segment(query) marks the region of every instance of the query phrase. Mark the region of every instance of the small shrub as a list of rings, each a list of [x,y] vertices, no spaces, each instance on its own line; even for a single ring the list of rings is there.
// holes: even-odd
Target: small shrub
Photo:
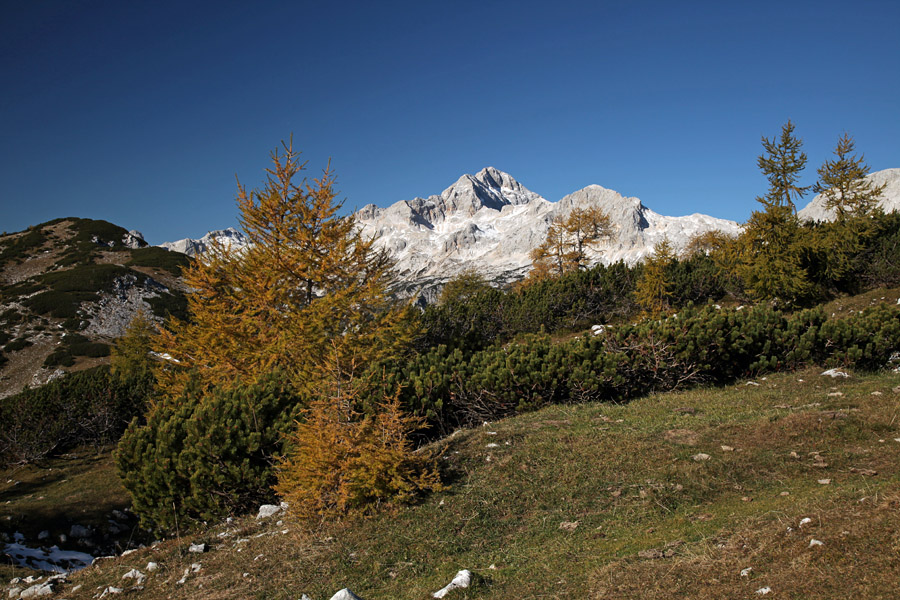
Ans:
[[[252,386],[215,389],[209,392],[202,392],[197,385],[189,384],[181,396],[153,407],[144,425],[135,418],[122,437],[115,455],[116,465],[124,486],[131,496],[134,508],[146,526],[162,531],[173,531],[178,527],[189,527],[230,514],[245,512],[274,497],[272,487],[275,483],[275,462],[283,453],[284,438],[290,429],[300,401],[281,376],[275,374]]]
[[[67,367],[73,366],[75,363],[75,359],[68,347],[59,347],[52,352],[45,360],[43,364],[46,367],[51,368],[60,366]]]
[[[352,512],[367,512],[381,506],[395,505],[413,501],[424,492],[441,488],[433,455],[413,451],[410,435],[422,426],[424,420],[404,414],[396,394],[380,403],[374,415],[363,416],[354,409],[355,395],[345,389],[332,395],[319,397],[313,401],[304,421],[298,421],[288,440],[292,449],[279,466],[277,492],[290,506],[292,512],[303,518],[332,517]]]
[[[25,338],[21,337],[6,344],[2,349],[6,352],[15,352],[23,349],[32,345],[33,345],[31,341]]]
[[[126,264],[126,266],[137,266],[158,268],[168,271],[177,276],[181,274],[182,268],[190,264],[191,259],[186,255],[179,252],[169,251],[164,248],[158,247],[148,247],[131,250],[131,258]]]

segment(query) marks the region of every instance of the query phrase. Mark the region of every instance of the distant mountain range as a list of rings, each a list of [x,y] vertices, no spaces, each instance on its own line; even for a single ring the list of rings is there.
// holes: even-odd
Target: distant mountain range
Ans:
[[[473,175],[464,175],[438,195],[397,202],[383,209],[371,203],[354,213],[365,234],[377,236],[379,245],[389,250],[396,259],[401,291],[406,295],[424,294],[428,298],[446,281],[467,270],[476,270],[495,284],[504,284],[523,278],[531,266],[530,252],[544,241],[553,217],[567,214],[575,208],[597,207],[609,215],[616,229],[613,239],[599,247],[593,257],[594,262],[612,263],[621,260],[631,264],[638,262],[651,253],[654,245],[667,238],[677,252],[682,250],[694,235],[714,230],[737,236],[741,228],[738,223],[701,214],[674,217],[661,215],[644,206],[640,200],[593,184],[553,202],[529,190],[507,173],[488,167]],[[240,231],[231,228],[210,232],[199,239],[187,239],[161,244],[166,248],[193,256],[204,251],[213,238],[233,247],[241,247],[248,242]],[[887,211],[900,210],[900,169],[889,169],[868,175],[874,185],[886,184],[882,206]],[[797,214],[805,220],[829,220],[834,215],[825,209],[822,198],[817,196]]]
[[[439,195],[398,202],[386,208],[368,205],[355,213],[365,235],[378,235],[378,243],[394,255],[402,288],[409,294],[433,289],[466,270],[476,270],[495,283],[502,284],[521,279],[531,267],[530,251],[545,240],[550,223],[555,216],[568,214],[573,208],[598,207],[610,216],[616,229],[615,238],[597,250],[593,260],[608,263],[623,260],[633,264],[651,252],[654,244],[667,237],[678,251],[696,234],[711,230],[737,234],[740,230],[738,223],[698,214],[682,217],[667,217],[649,210],[636,198],[624,197],[617,192],[594,185],[575,192],[556,202],[551,202],[526,188],[507,173],[488,167],[473,175],[464,175]],[[168,249],[194,255],[206,249],[213,237],[235,248],[247,243],[240,231],[231,228],[211,232],[199,239],[187,239],[161,244]]]

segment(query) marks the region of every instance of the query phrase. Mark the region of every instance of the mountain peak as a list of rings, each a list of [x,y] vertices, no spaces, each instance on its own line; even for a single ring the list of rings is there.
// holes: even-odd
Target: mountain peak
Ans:
[[[483,208],[499,211],[505,206],[527,204],[541,196],[527,189],[510,175],[493,167],[485,167],[475,175],[467,174],[462,176],[452,185],[443,191],[439,198],[439,202],[444,205],[447,214],[454,213],[460,211],[469,216]]]

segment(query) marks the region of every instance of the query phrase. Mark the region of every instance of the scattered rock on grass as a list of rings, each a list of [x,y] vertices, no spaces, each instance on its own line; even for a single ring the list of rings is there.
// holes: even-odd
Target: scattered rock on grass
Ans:
[[[711,457],[710,455],[703,453],[699,453],[692,456],[692,460],[700,462],[701,461],[706,461],[710,459]]]
[[[126,573],[122,577],[122,579],[134,579],[136,584],[137,585],[141,585],[145,579],[146,575],[140,571],[136,569],[132,569]]]
[[[198,543],[196,544],[191,544],[188,549],[189,552],[194,553],[205,553],[208,549],[207,544],[203,543]]]
[[[460,570],[455,576],[451,582],[446,586],[432,595],[435,598],[444,598],[451,590],[461,588],[467,588],[472,584],[472,573],[468,570]]]
[[[51,581],[46,581],[48,582],[38,583],[20,591],[18,596],[11,595],[10,597],[16,597],[24,599],[41,597],[45,596],[49,596],[53,594],[53,586]]]
[[[283,509],[278,505],[268,504],[260,505],[257,517],[257,519],[262,519],[271,517],[278,513]]]
[[[848,378],[849,374],[843,371],[836,369],[829,369],[821,373],[822,376],[829,376],[833,378]]]
[[[343,588],[333,595],[330,600],[363,600],[347,588]]]
[[[824,546],[824,544],[822,541],[815,539],[811,539],[809,544],[809,548],[812,548],[818,546]]]
[[[676,548],[677,548],[685,543],[681,540],[670,542],[663,547],[639,551],[638,556],[645,559],[660,559],[673,557],[676,553]]]
[[[871,469],[851,467],[849,472],[860,474],[866,476],[877,476],[877,471]]]
[[[569,522],[565,521],[560,523],[559,528],[566,531],[573,531],[579,526],[580,522],[579,521]]]

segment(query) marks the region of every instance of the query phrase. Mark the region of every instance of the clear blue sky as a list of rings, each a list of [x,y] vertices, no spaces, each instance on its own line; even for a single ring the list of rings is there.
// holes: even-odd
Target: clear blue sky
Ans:
[[[100,218],[143,231],[150,243],[159,243],[237,224],[235,175],[252,188],[259,184],[271,150],[292,133],[315,176],[331,157],[348,209],[439,193],[461,175],[491,165],[510,173],[530,189],[553,201],[593,182],[640,199],[658,213],[677,215],[699,212],[745,222],[767,184],[755,165],[762,135],[772,137],[791,118],[809,156],[806,184],[844,131],[853,135],[873,170],[900,166],[900,1],[703,1],[543,2],[368,2],[0,0],[0,230],[13,231],[63,215]]]

